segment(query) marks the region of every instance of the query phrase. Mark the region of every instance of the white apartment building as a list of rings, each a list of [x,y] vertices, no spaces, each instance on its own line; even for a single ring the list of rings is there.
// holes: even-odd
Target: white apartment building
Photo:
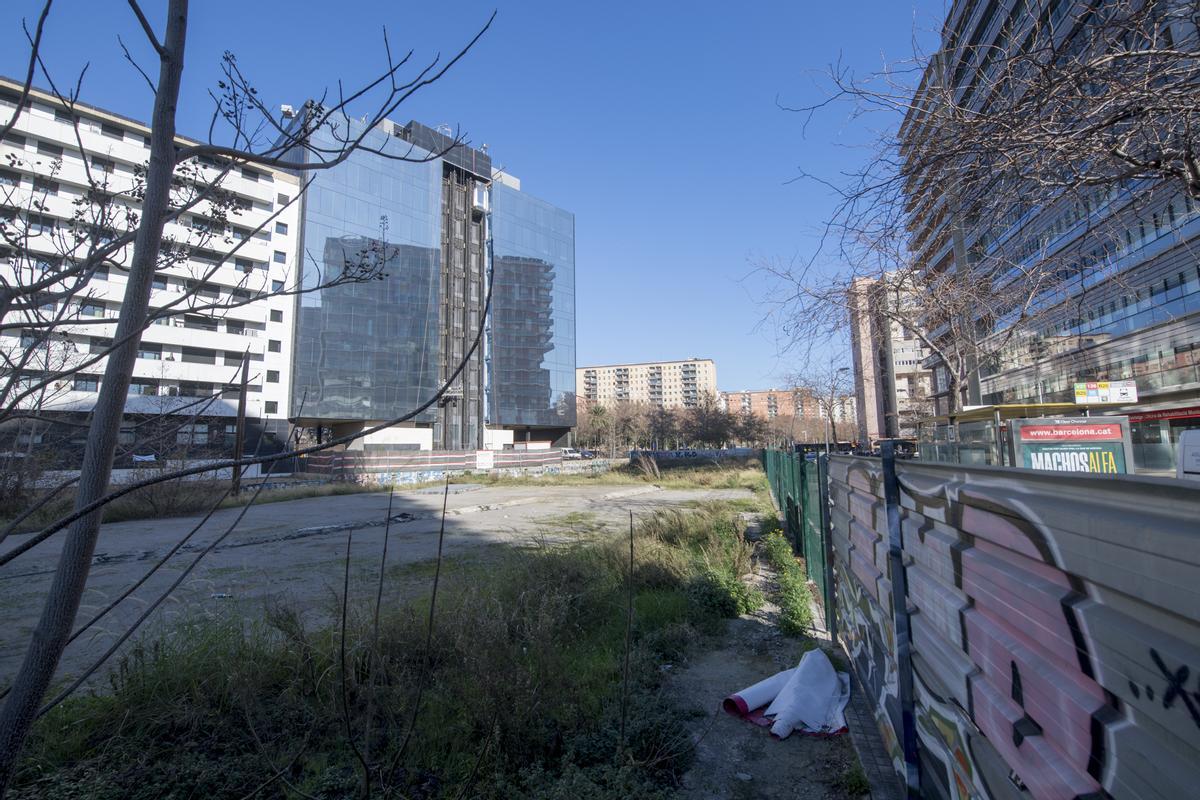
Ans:
[[[286,433],[292,356],[294,296],[284,293],[296,285],[299,229],[298,204],[285,205],[298,194],[298,179],[281,171],[245,168],[229,173],[220,188],[235,194],[241,207],[226,230],[207,234],[203,205],[166,226],[165,237],[188,246],[186,258],[158,272],[151,298],[152,312],[178,302],[178,309],[217,304],[223,307],[167,316],[144,331],[126,408],[127,414],[198,413],[197,399],[219,394],[224,386],[238,382],[244,352],[250,359],[247,417],[280,434]],[[22,248],[27,257],[0,241],[0,272],[8,281],[27,281],[70,255],[69,234],[74,213],[90,204],[87,171],[111,193],[129,193],[149,157],[148,127],[102,110],[77,104],[78,125],[55,96],[36,91],[12,130],[0,144],[0,215],[12,229],[29,231]],[[63,333],[38,361],[43,369],[77,365],[110,345],[125,289],[131,245],[113,258],[71,302],[56,330]],[[44,411],[87,412],[94,403],[104,369],[104,359],[49,389],[40,401]],[[0,334],[0,350],[9,355],[23,353],[36,340],[31,331],[11,328]],[[227,392],[202,409],[206,418],[227,418],[230,429],[237,411],[237,396]],[[0,78],[0,121],[10,119],[21,90],[17,83]],[[210,419],[191,432],[197,445],[230,432]],[[221,167],[215,163],[201,165],[205,177],[215,176]],[[22,322],[15,312],[4,317],[5,326]],[[64,309],[43,306],[43,318]],[[181,300],[189,289],[197,290],[191,299]]]
[[[576,369],[576,389],[578,398],[585,404],[602,406],[616,402],[644,403],[665,408],[688,408],[698,406],[706,396],[716,401],[718,397],[715,362],[711,359],[690,358],[685,360],[635,363],[582,367]]]

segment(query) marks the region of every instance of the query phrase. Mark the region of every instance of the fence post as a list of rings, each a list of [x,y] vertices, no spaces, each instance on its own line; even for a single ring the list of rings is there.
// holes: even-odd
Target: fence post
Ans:
[[[820,527],[820,540],[824,555],[824,580],[825,596],[823,602],[826,618],[826,629],[830,632],[831,641],[836,644],[838,636],[836,606],[836,592],[833,573],[833,554],[831,530],[830,500],[828,476],[830,454],[820,453],[817,460],[817,487]]]
[[[901,709],[901,735],[906,771],[905,777],[909,798],[920,798],[920,776],[917,740],[915,725],[911,635],[907,601],[906,569],[904,565],[903,536],[900,518],[900,495],[896,464],[894,442],[885,440],[881,447],[884,496],[888,534],[888,560],[893,602],[893,623],[895,632],[898,687],[898,697]]]

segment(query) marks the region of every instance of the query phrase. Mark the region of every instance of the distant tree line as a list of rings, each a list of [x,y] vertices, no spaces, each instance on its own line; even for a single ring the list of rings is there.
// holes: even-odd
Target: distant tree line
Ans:
[[[723,410],[715,400],[710,398],[691,408],[664,408],[645,403],[624,402],[580,407],[576,432],[578,445],[610,456],[634,449],[720,448],[730,446],[768,447],[789,444],[793,441],[820,441],[822,436],[822,420],[802,417],[782,416],[769,420],[747,412]]]

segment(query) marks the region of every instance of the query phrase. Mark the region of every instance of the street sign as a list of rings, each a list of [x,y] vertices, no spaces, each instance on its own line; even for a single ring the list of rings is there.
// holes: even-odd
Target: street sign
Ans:
[[[1122,474],[1130,471],[1132,464],[1132,450],[1127,417],[1086,417],[1082,418],[1043,418],[1010,420],[1011,446],[1014,452],[1011,463],[1028,468],[1053,471],[1110,474]]]
[[[1130,380],[1117,381],[1078,382],[1074,384],[1075,404],[1123,404],[1137,402],[1138,398],[1136,381]]]

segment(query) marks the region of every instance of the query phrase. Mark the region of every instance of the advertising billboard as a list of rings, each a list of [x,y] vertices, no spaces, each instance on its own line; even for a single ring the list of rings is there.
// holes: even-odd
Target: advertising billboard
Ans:
[[[1107,474],[1123,474],[1128,472],[1133,462],[1128,417],[1051,418],[1011,420],[1012,464],[1028,468],[1053,471]]]

